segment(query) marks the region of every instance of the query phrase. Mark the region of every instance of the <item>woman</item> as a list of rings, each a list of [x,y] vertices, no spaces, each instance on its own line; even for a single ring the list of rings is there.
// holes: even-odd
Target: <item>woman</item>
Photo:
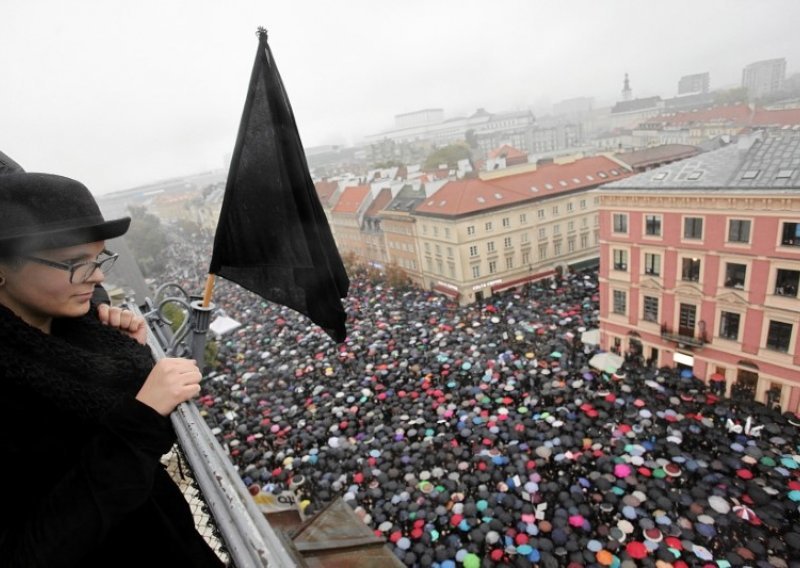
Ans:
[[[218,567],[223,565],[196,530],[187,502],[159,461],[176,441],[168,416],[176,406],[199,393],[201,374],[192,360],[166,358],[155,364],[146,343],[145,321],[128,310],[91,303],[92,294],[117,256],[105,249],[105,240],[125,234],[131,218],[106,221],[86,186],[74,180],[56,175],[20,172],[0,175],[0,416],[4,422],[0,437],[5,482],[0,511],[0,566],[48,567]]]

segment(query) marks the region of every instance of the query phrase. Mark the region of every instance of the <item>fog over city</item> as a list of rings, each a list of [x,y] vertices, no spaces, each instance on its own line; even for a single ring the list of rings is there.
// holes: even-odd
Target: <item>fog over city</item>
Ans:
[[[648,2],[617,0],[602,2],[578,0],[481,2],[473,0],[382,2],[355,0],[275,2],[244,0],[228,3],[205,0],[135,3],[101,0],[66,3],[53,0],[4,0],[0,36],[0,148],[30,171],[59,172],[82,180],[98,195],[162,179],[222,167],[234,143],[256,47],[256,27],[267,27],[273,53],[287,89],[305,146],[358,144],[362,137],[393,128],[395,115],[427,108],[442,108],[446,118],[468,115],[483,107],[490,112],[530,109],[539,117],[551,113],[553,104],[574,97],[593,97],[595,106],[610,106],[619,100],[625,73],[629,74],[633,97],[675,96],[680,76],[708,72],[712,89],[740,86],[743,66],[763,59],[786,58],[788,76],[798,71],[800,45],[795,36],[800,7],[796,0],[743,1],[735,0]]]

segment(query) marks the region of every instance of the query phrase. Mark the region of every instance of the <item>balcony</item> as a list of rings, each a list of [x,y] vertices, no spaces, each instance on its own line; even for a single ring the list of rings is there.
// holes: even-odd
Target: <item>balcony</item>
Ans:
[[[702,348],[708,341],[705,331],[705,326],[702,320],[699,324],[699,336],[695,337],[690,331],[681,329],[676,333],[665,325],[662,324],[660,334],[662,339],[676,344],[680,347]]]

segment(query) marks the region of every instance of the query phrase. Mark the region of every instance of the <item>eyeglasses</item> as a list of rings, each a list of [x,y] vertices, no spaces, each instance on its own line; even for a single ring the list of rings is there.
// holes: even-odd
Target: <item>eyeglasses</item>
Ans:
[[[70,273],[70,283],[77,284],[85,283],[94,273],[99,267],[104,273],[108,273],[120,255],[105,249],[100,253],[107,256],[103,259],[91,261],[84,261],[73,263],[63,263],[31,256],[23,256],[24,259],[36,262],[40,264],[67,271]]]

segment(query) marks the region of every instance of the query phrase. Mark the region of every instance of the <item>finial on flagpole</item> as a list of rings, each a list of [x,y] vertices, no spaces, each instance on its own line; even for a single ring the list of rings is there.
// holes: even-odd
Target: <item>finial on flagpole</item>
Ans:
[[[258,26],[256,34],[259,39],[263,39],[265,42],[268,38],[268,34],[267,29],[262,26]]]

